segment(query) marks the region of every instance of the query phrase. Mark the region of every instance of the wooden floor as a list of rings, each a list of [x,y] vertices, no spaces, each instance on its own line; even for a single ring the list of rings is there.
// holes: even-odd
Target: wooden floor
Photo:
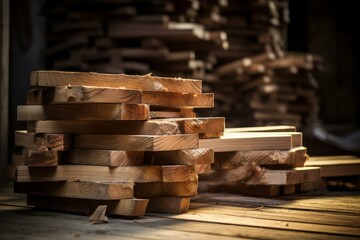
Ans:
[[[26,206],[24,195],[12,194],[9,185],[0,192],[0,239],[44,239],[49,240],[62,239],[160,239],[204,239],[208,240],[215,239],[325,239],[360,239],[360,192],[328,192],[324,191],[315,193],[270,199],[243,197],[238,195],[222,194],[203,194],[193,199],[189,213],[180,215],[154,214],[135,220],[128,219],[110,218],[111,223],[94,225],[90,223],[88,217],[79,215],[41,210],[36,210]]]

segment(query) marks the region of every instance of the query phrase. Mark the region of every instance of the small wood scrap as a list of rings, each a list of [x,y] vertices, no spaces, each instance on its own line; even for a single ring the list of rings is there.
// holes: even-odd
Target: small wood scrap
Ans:
[[[273,127],[231,128],[226,128],[224,132],[224,136],[217,139],[200,139],[200,146],[214,148],[214,160],[212,172],[200,176],[199,187],[199,192],[222,192],[237,193],[254,196],[269,197],[292,194],[299,192],[309,191],[321,188],[320,167],[304,167],[304,163],[308,159],[307,150],[302,144],[302,132],[296,132],[295,126],[275,126]]]
[[[360,158],[356,156],[347,155],[341,156],[334,156],[315,156],[310,158],[305,162],[305,166],[321,167],[321,176],[325,182],[328,189],[335,189],[333,190],[342,189],[360,189]]]
[[[107,215],[116,215],[129,218],[144,216],[147,212],[180,214],[188,211],[190,198],[197,194],[198,182],[198,175],[212,172],[211,165],[214,161],[214,153],[212,148],[199,148],[199,138],[209,138],[223,133],[225,129],[225,119],[220,117],[195,117],[194,108],[213,107],[214,97],[212,93],[202,93],[202,84],[201,80],[155,77],[150,75],[138,76],[119,74],[108,74],[50,71],[36,71],[31,74],[31,83],[35,88],[28,92],[27,105],[18,106],[18,120],[27,122],[27,131],[15,131],[15,144],[22,149],[22,164],[18,164],[15,179],[14,191],[28,195],[28,204],[37,207],[91,215],[90,220],[94,223],[108,222]],[[151,119],[151,110],[163,113],[159,119]],[[168,112],[179,112],[176,117]]]

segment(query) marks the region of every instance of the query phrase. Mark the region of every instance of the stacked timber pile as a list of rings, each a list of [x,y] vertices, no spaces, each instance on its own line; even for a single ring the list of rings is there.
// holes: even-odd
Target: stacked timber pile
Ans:
[[[27,131],[16,131],[15,136],[15,145],[23,147],[23,159],[25,166],[18,167],[15,188],[16,192],[28,194],[28,204],[33,206],[82,213],[91,213],[99,206],[106,205],[98,210],[102,215],[109,214],[132,217],[141,216],[148,212],[158,212],[179,213],[186,212],[189,206],[190,197],[196,195],[198,184],[198,174],[210,172],[213,159],[213,150],[208,148],[199,148],[199,138],[220,137],[224,131],[224,118],[196,118],[192,108],[213,108],[214,95],[209,93],[202,93],[202,84],[200,80],[154,77],[150,75],[138,76],[119,74],[107,74],[49,71],[36,71],[31,73],[31,84],[34,88],[29,91],[27,97],[27,105],[18,106],[17,116],[19,121],[27,121]]]
[[[215,161],[213,165],[214,172],[200,176],[199,189],[200,192],[223,192],[238,193],[246,195],[265,197],[293,194],[297,192],[305,192],[321,188],[320,167],[304,167],[304,163],[307,158],[306,148],[302,146],[302,132],[296,132],[296,128],[291,126],[275,126],[273,127],[231,128],[226,128],[223,136],[219,138],[200,140],[200,147],[213,147],[215,154]]]
[[[243,59],[237,60],[221,66],[217,68],[212,76],[212,81],[207,83],[211,86],[210,89],[216,93],[216,114],[226,117],[229,126],[257,126],[282,124],[300,127],[306,124],[316,123],[318,118],[319,106],[317,95],[317,83],[313,75],[319,70],[321,59],[317,56],[309,54],[291,53],[287,53],[284,57],[278,58],[271,54],[263,54]],[[229,99],[228,95],[235,96]]]
[[[325,180],[326,184],[329,189],[360,189],[360,158],[356,156],[348,156],[318,156],[309,158],[305,163],[305,166],[314,167],[321,167],[321,177]]]
[[[227,48],[226,35],[223,31],[207,31],[203,25],[193,22],[200,8],[200,2],[192,0],[176,1],[167,0],[151,1],[136,0],[124,1],[88,1],[80,0],[64,1],[46,1],[43,11],[47,18],[47,58],[48,68],[60,70],[93,71],[111,73],[144,74],[150,72],[159,76],[170,76],[199,78],[203,77],[206,69],[211,69],[215,61],[211,53],[217,49]]]

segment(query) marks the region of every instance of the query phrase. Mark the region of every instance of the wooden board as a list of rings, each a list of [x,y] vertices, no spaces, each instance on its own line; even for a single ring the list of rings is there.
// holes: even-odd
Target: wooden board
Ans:
[[[146,198],[161,197],[165,196],[170,197],[192,197],[196,196],[198,187],[198,181],[189,181],[187,182],[182,182],[170,183],[166,182],[148,183],[135,183],[134,190],[134,196],[137,198]]]
[[[242,164],[248,163],[252,163],[260,165],[280,165],[278,164],[289,165],[295,167],[302,167],[306,159],[306,155],[307,149],[304,147],[299,147],[297,148],[293,148],[290,150],[277,150],[255,151],[248,151],[226,152],[219,152],[215,153],[216,167],[222,169],[231,169],[236,167]]]
[[[214,162],[214,154],[213,149],[207,148],[198,148],[194,149],[178,150],[172,151],[168,151],[152,152],[148,154],[149,160],[151,164],[158,165],[183,165],[206,164],[210,164]]]
[[[28,91],[27,96],[27,105],[41,105],[53,103],[125,103],[134,104],[142,102],[142,91],[138,90],[134,90],[117,88],[91,87],[79,86],[57,86],[59,87],[47,88],[35,88]]]
[[[195,134],[181,134],[177,135],[164,135],[160,136],[140,135],[79,135],[75,136],[74,141],[74,147],[77,148],[102,149],[116,150],[135,151],[161,151],[178,150],[185,149],[198,148],[198,136]]]
[[[60,151],[54,151],[50,150],[42,151],[30,149],[24,149],[26,158],[25,160],[25,164],[30,167],[53,167],[62,164],[62,152]]]
[[[40,208],[50,209],[57,210],[74,213],[86,214],[88,215],[95,211],[96,208],[100,205],[107,205],[107,214],[112,215],[131,217],[135,217],[144,216],[148,202],[148,199],[133,199],[111,200],[100,200],[80,199],[68,198],[56,197],[42,196],[32,195],[28,195],[27,201],[28,205],[31,205]]]
[[[278,126],[268,126],[254,127],[250,127],[232,128],[227,128],[226,127],[225,132],[296,132],[296,127],[294,126],[289,126],[282,125]]]
[[[194,167],[195,173],[200,174],[207,174],[213,172],[212,167],[212,165],[210,164],[195,164]]]
[[[312,157],[307,161],[305,162],[305,166],[321,167],[321,177],[328,177],[351,176],[356,176],[360,175],[360,158],[352,156],[324,156],[320,157]]]
[[[63,181],[84,181],[107,182],[112,182],[116,183],[121,182],[163,182],[163,166],[127,166],[112,168],[101,166],[68,165],[61,165],[54,168],[29,168],[26,166],[19,166],[18,168],[16,180],[18,182],[37,182],[56,181],[54,182]],[[178,180],[176,177],[166,179],[167,182],[182,182],[191,181],[196,179],[196,175],[193,172],[185,177],[182,174]]]
[[[176,118],[164,119],[164,121],[171,121],[175,122],[179,125],[179,129],[181,133],[191,134],[196,133],[213,133],[224,132],[225,126],[225,118],[221,117],[201,117],[197,118]]]
[[[272,136],[270,135],[262,136],[257,134],[247,133],[242,133],[244,134],[239,134],[235,137],[228,137],[224,136],[220,138],[206,139],[199,139],[199,148],[213,148],[215,152],[224,152],[249,150],[288,150],[292,148],[291,135],[280,135],[282,136],[276,135]]]
[[[88,104],[62,104],[40,105],[31,105],[26,106],[22,105],[17,106],[17,121],[23,121],[48,120],[148,120],[150,117],[149,106],[145,104],[102,104],[90,103]]]
[[[150,198],[149,201],[146,211],[146,213],[161,213],[176,214],[180,214],[188,212],[190,204],[190,198],[165,197],[158,197],[154,198]]]
[[[82,199],[105,200],[112,200],[134,198],[133,183],[104,183],[90,182],[70,181],[68,182],[19,182],[15,183],[14,188],[14,192],[28,194],[32,195],[51,196],[56,197],[77,198]]]
[[[176,134],[180,133],[178,125],[176,123],[172,122],[161,121],[161,122],[155,120],[147,121],[93,121],[89,120],[69,121],[52,121],[42,121],[28,122],[28,131],[36,133],[56,133],[79,134],[107,134],[140,135],[163,135]]]
[[[143,99],[142,103],[148,104],[152,106],[176,107],[187,107],[206,108],[210,108],[214,107],[214,93],[185,93],[163,92],[143,92]]]
[[[50,71],[34,71],[31,73],[30,82],[31,86],[62,86],[75,85],[79,86],[83,85],[88,86],[113,87],[121,87],[131,89],[137,89],[145,91],[162,91],[184,93],[202,93],[202,85],[200,80],[174,78],[156,77],[149,75],[137,76],[121,74],[106,74],[92,73],[72,72]]]
[[[58,151],[62,151],[70,149],[72,145],[72,140],[71,135],[67,134],[40,134],[30,133],[26,131],[22,130],[17,130],[19,131],[15,131],[15,145],[24,147],[29,148],[34,148],[34,146],[42,146],[49,150]]]
[[[135,166],[144,164],[144,152],[125,151],[107,150],[101,150],[79,149],[74,149],[64,152],[63,157],[64,162],[68,164],[83,165],[110,166],[108,167],[129,166]]]

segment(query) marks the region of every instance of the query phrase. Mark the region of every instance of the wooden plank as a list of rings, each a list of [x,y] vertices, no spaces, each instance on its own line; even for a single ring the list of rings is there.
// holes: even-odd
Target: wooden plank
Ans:
[[[321,176],[323,177],[327,177],[350,176],[355,176],[360,175],[360,158],[355,157],[351,156],[325,156],[321,157],[311,157],[310,160],[309,160],[305,162],[305,166],[321,167]]]
[[[43,105],[34,105],[22,106],[24,105],[17,106],[17,121],[23,121],[48,120],[148,120],[150,117],[149,106],[145,104],[102,104],[90,103],[88,104],[65,104]]]
[[[169,151],[151,152],[149,157],[150,157],[151,164],[158,165],[183,165],[206,164],[210,164],[214,162],[214,154],[213,149],[207,148],[198,148],[194,149],[189,149],[183,150]]]
[[[281,164],[290,165],[296,167],[304,166],[303,165],[306,159],[306,155],[307,149],[304,147],[299,147],[297,148],[293,148],[290,150],[277,150],[255,151],[248,151],[226,152],[219,152],[215,153],[215,159],[217,163],[217,167],[221,169],[231,169],[246,163],[252,163],[260,165],[276,165]]]
[[[85,120],[63,121],[42,121],[28,122],[28,131],[36,133],[56,133],[79,134],[102,134],[143,135],[163,135],[176,134],[180,133],[178,125],[176,123],[163,121],[160,122],[156,120],[146,121],[99,121]]]
[[[196,164],[194,165],[195,173],[200,174],[207,174],[212,172],[213,171],[212,168],[211,164]]]
[[[296,132],[296,127],[294,126],[289,126],[282,125],[278,126],[268,126],[254,127],[250,127],[232,128],[227,128],[226,127],[225,132]]]
[[[176,118],[164,119],[164,121],[171,121],[176,122],[179,126],[180,132],[188,134],[199,133],[213,133],[224,132],[225,126],[225,118],[221,117],[200,117],[198,118]]]
[[[167,182],[147,183],[135,183],[134,190],[134,196],[137,198],[146,198],[161,197],[165,196],[170,197],[192,197],[196,196],[198,188],[198,181],[188,181],[186,182],[179,182],[171,183]]]
[[[138,89],[144,91],[163,91],[183,93],[202,93],[202,88],[201,81],[189,79],[173,78],[156,77],[149,75],[151,74],[141,76],[118,74],[109,74],[91,73],[73,72],[51,71],[32,71],[30,78],[30,82],[31,86],[62,86],[75,85],[79,86],[83,85],[87,86],[114,87],[121,87],[131,89]]]
[[[84,181],[107,182],[162,182],[163,180],[162,172],[163,170],[162,166],[127,166],[112,168],[101,166],[68,165],[61,165],[54,168],[29,168],[26,166],[19,166],[18,168],[16,182],[41,182],[52,181],[56,182],[61,181]],[[189,174],[186,180],[182,175],[180,179],[173,178],[171,182],[183,182],[195,180],[197,175],[193,174]],[[168,183],[171,179],[167,179]]]
[[[113,200],[134,198],[133,183],[104,183],[90,182],[70,181],[68,182],[19,182],[15,183],[14,188],[14,192],[28,194],[32,195],[51,196],[55,197],[76,198],[84,199],[103,200]]]
[[[184,182],[190,179],[192,171],[191,170],[189,166],[183,165],[171,165],[167,166],[162,166],[162,176],[163,182],[175,182],[177,181]]]
[[[25,161],[25,165],[29,166],[30,167],[53,167],[62,164],[62,152],[60,151],[53,151],[51,150],[45,151],[30,149],[25,149],[25,154],[26,158]]]
[[[196,117],[196,113],[192,111],[187,112],[179,111],[160,111],[153,110],[155,111],[150,111],[150,116],[152,119],[167,118],[183,118],[181,117],[188,118],[194,118]]]
[[[224,134],[224,132],[208,132],[206,133],[200,133],[199,136],[200,139],[217,138],[219,138],[223,136]]]
[[[77,148],[102,149],[116,150],[135,151],[161,151],[178,150],[185,149],[198,148],[198,136],[195,134],[182,134],[178,135],[163,135],[159,136],[139,135],[79,135],[75,136],[74,141],[74,147]]]
[[[15,131],[15,145],[24,147],[29,148],[33,148],[34,146],[43,147],[49,150],[58,151],[62,151],[70,149],[72,145],[72,140],[71,135],[67,134],[40,134],[30,133],[26,131],[20,130],[17,131]]]
[[[154,198],[150,198],[149,201],[146,211],[146,213],[163,213],[176,214],[180,214],[188,212],[190,204],[190,198],[165,197],[158,197]]]
[[[107,214],[112,215],[131,217],[135,217],[144,216],[146,209],[148,201],[147,199],[132,199],[110,200],[101,200],[81,199],[67,198],[57,197],[41,196],[33,195],[29,195],[27,200],[28,204],[36,207],[41,208],[57,210],[74,213],[86,214],[88,215],[93,212],[100,205],[107,205]]]
[[[165,92],[151,92],[143,91],[143,99],[142,103],[148,104],[152,106],[175,107],[175,108],[180,107],[187,107],[206,108],[210,108],[214,107],[214,93],[187,93]]]
[[[125,103],[134,104],[142,102],[142,91],[138,90],[124,89],[119,88],[97,87],[73,86],[56,86],[58,87],[37,88],[31,89],[27,94],[27,105],[41,105],[53,103]]]
[[[108,167],[129,166],[136,166],[144,164],[144,152],[127,151],[105,150],[76,149],[72,149],[63,153],[63,161],[68,164],[83,165],[110,166]]]
[[[270,135],[262,136],[257,134],[247,133],[240,134],[235,137],[230,137],[224,136],[220,138],[206,139],[199,139],[199,148],[213,148],[215,152],[224,152],[249,150],[288,150],[292,148],[291,139],[291,135],[280,135],[282,136],[276,135],[272,136]]]

